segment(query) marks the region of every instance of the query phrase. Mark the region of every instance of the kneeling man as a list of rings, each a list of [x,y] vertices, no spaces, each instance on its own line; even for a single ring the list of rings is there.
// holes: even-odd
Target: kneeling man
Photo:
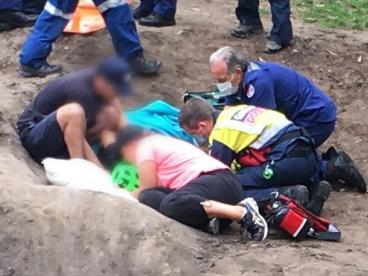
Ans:
[[[45,157],[64,158],[82,158],[93,162],[97,165],[101,165],[89,143],[99,136],[100,132],[104,130],[116,130],[123,124],[121,108],[118,97],[131,93],[129,67],[121,58],[108,58],[103,61],[95,68],[90,68],[68,74],[49,83],[34,99],[20,116],[17,125],[17,131],[24,147],[36,161],[42,161]]]
[[[242,53],[231,47],[226,46],[219,49],[210,56],[210,68],[211,74],[217,84],[218,89],[225,98],[225,105],[232,106],[243,104],[253,105],[276,110],[282,113],[297,126],[305,128],[314,140],[317,148],[325,142],[334,130],[336,122],[336,107],[332,99],[314,83],[306,77],[293,69],[280,64],[265,62],[257,62],[249,61]]]
[[[282,113],[254,106],[242,105],[227,108],[218,115],[209,103],[201,99],[192,99],[185,104],[181,112],[179,119],[181,126],[192,134],[202,136],[209,139],[211,155],[225,164],[232,167],[236,174],[238,181],[242,184],[244,192],[243,196],[254,196],[258,202],[267,200],[272,192],[279,191],[306,204],[307,208],[317,214],[321,212],[325,201],[329,196],[331,189],[330,185],[326,181],[319,182],[319,157],[313,145],[312,139],[308,133],[288,120]],[[295,189],[285,190],[285,186],[291,186]],[[305,187],[310,188],[307,196]],[[294,186],[298,184],[303,186]]]

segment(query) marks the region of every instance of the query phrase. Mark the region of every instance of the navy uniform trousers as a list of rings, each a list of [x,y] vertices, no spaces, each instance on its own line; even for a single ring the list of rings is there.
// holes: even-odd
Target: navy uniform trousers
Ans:
[[[41,12],[44,6],[46,1],[44,0],[0,0],[0,12],[1,10],[14,11],[19,11],[27,13],[38,14]]]
[[[270,35],[270,39],[275,41],[280,44],[285,45],[289,44],[291,41],[293,36],[292,31],[292,27],[290,19],[291,10],[290,7],[290,0],[269,0],[271,6],[272,20],[273,26]],[[261,23],[259,12],[259,0],[238,0],[238,6],[236,10],[236,14],[238,19],[242,24],[255,25],[260,25]]]
[[[56,39],[60,36],[71,17],[77,6],[79,0],[48,0],[33,29],[29,35],[22,49],[20,56],[20,64],[38,68],[45,64],[48,56],[52,50],[52,46]],[[114,46],[118,56],[122,57],[128,60],[134,58],[142,53],[142,49],[137,31],[130,7],[128,5],[126,0],[92,0],[104,18],[107,28],[111,35]],[[94,45],[89,45],[89,47],[94,47]]]

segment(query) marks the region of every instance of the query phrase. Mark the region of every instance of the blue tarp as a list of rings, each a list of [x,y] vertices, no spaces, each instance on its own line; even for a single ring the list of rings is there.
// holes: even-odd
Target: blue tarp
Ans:
[[[181,128],[178,122],[179,110],[166,102],[161,100],[157,100],[142,107],[126,113],[127,118],[130,123],[151,131],[186,141],[192,144],[196,145],[195,139]]]

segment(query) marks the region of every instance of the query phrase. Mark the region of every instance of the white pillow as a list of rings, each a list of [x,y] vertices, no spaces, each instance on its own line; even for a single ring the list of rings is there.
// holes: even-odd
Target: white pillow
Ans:
[[[51,158],[46,158],[41,162],[44,166],[48,180],[54,185],[65,186],[76,189],[84,190],[88,190],[96,192],[100,192],[132,200],[137,201],[130,193],[123,189],[117,187],[113,184],[111,176],[108,172],[89,161],[82,159],[73,159],[67,160]]]

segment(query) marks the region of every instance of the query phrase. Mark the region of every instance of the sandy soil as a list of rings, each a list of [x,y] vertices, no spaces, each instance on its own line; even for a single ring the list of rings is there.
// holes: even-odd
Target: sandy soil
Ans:
[[[212,275],[368,275],[368,217],[367,196],[346,191],[334,192],[327,204],[324,215],[332,219],[343,231],[343,240],[339,243],[308,241],[297,243],[271,236],[264,244],[251,243],[239,244],[236,236],[229,233],[218,238],[212,238],[171,221],[143,207],[136,207],[106,196],[70,191],[48,186],[41,168],[33,163],[21,148],[14,130],[14,125],[21,110],[45,83],[54,78],[24,80],[17,76],[17,56],[29,29],[0,33],[0,196],[0,275],[196,275],[201,274]],[[264,39],[263,35],[247,40],[239,40],[229,36],[229,30],[237,23],[233,14],[234,4],[218,0],[196,1],[179,1],[178,25],[172,28],[160,29],[139,28],[147,56],[160,58],[164,64],[160,76],[136,79],[137,95],[135,102],[143,103],[152,99],[163,98],[178,105],[182,94],[186,89],[196,90],[207,89],[212,82],[208,73],[207,60],[212,51],[221,46],[230,45],[243,50],[251,58],[278,61],[294,67],[309,76],[334,98],[339,108],[339,120],[337,129],[327,145],[335,145],[349,152],[365,176],[368,177],[368,137],[368,120],[366,114],[368,107],[368,33],[330,30],[311,25],[304,25],[294,18],[295,40],[293,45],[278,55],[268,56],[262,53]],[[56,43],[50,61],[63,63],[67,71],[78,69],[112,53],[111,38],[103,31],[89,36],[64,36]]]

